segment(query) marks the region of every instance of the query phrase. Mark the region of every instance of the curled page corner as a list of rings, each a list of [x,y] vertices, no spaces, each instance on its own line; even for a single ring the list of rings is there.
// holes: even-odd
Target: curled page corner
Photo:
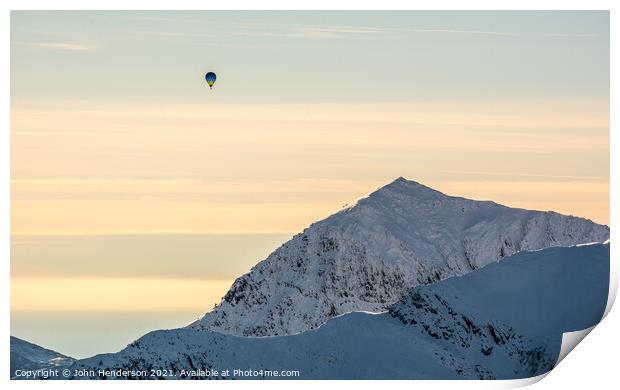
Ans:
[[[561,348],[556,362],[554,368],[592,331],[597,325],[582,330],[571,332],[565,332],[562,336]],[[500,385],[499,388],[510,389],[525,387],[537,383],[546,377],[552,370],[539,375],[527,378],[510,380],[500,381]]]
[[[555,365],[556,367],[596,326],[597,325],[578,331],[568,332],[563,333],[561,347],[559,355]]]
[[[618,290],[618,269],[617,262],[610,260],[609,265],[610,269],[608,270],[610,271],[609,278],[610,278],[609,285],[609,290],[607,302],[605,310],[603,315],[601,321],[607,316],[615,302],[616,297]],[[610,245],[611,239],[607,239],[603,244],[606,245]]]
[[[527,378],[506,380],[500,380],[496,381],[497,385],[497,388],[506,389],[513,389],[520,388],[532,385],[539,382],[543,379],[548,375],[550,371],[539,375],[538,375]]]
[[[585,329],[577,331],[563,333],[561,347],[559,355],[555,365],[556,366],[595,328],[599,323]],[[608,297],[604,313],[599,322],[603,320],[607,316],[614,304],[618,289],[618,270],[616,262],[610,261],[610,276]],[[608,246],[610,244],[610,240],[606,240],[603,244]]]

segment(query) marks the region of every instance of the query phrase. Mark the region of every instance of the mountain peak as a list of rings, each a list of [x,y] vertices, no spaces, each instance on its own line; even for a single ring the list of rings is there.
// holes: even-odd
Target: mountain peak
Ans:
[[[401,176],[384,186],[385,187],[394,186],[411,184],[415,184],[419,185],[421,184],[417,182],[412,180],[409,180]]]
[[[368,199],[374,199],[381,202],[388,202],[391,200],[397,200],[406,201],[412,199],[420,201],[423,200],[433,200],[441,197],[445,197],[446,195],[432,188],[413,180],[409,180],[403,177],[398,177],[398,178],[368,195]]]
[[[355,208],[359,205],[366,205],[376,203],[387,205],[393,204],[394,202],[425,201],[434,200],[449,196],[413,180],[409,180],[401,176],[389,183],[383,186],[378,188],[372,192],[357,199],[345,205],[340,212],[333,215],[328,219],[336,217],[341,213],[349,211]]]
[[[430,190],[435,192],[439,192],[429,187],[424,185],[419,182],[413,180],[409,180],[401,176],[384,186],[380,188],[380,190],[385,188],[392,189],[400,188],[410,190],[410,191],[417,190]]]
[[[316,328],[337,315],[353,311],[381,312],[400,298],[406,289],[465,274],[519,252],[536,250],[552,246],[568,246],[588,242],[600,242],[609,239],[609,228],[583,219],[558,214],[510,208],[492,202],[471,200],[447,195],[414,181],[401,177],[329,217],[314,223],[280,247],[236,281],[217,307],[191,326],[198,328],[245,336],[265,336],[288,335]]]

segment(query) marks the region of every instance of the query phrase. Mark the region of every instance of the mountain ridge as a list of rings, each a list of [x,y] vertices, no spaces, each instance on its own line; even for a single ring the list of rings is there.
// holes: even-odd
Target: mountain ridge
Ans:
[[[329,320],[320,327],[297,335],[268,337],[242,337],[188,328],[154,331],[135,341],[119,353],[99,355],[78,361],[70,368],[95,372],[99,370],[158,370],[165,373],[148,379],[227,379],[220,376],[196,378],[194,372],[229,369],[252,370],[296,370],[301,374],[294,379],[516,379],[540,375],[552,369],[558,358],[564,332],[588,328],[600,321],[606,305],[609,279],[609,243],[584,246],[549,248],[534,252],[521,252],[501,262],[490,264],[472,273],[435,283],[411,288],[383,314],[349,313]],[[232,376],[236,379],[262,379],[257,377]],[[104,379],[97,374],[93,377],[75,379]],[[112,379],[132,379],[126,375]],[[549,280],[554,280],[553,288],[549,288]]]
[[[519,252],[557,246],[568,246],[590,242],[603,242],[609,238],[609,228],[586,219],[557,213],[512,208],[489,201],[479,201],[447,195],[417,182],[400,177],[323,220],[315,222],[281,246],[235,281],[218,306],[189,327],[251,337],[294,334],[318,327],[327,320],[340,314],[355,311],[382,312],[399,298],[408,288],[466,274],[483,266]]]
[[[13,336],[10,336],[10,377],[13,379],[16,375],[16,370],[43,370],[68,367],[75,362],[75,359],[57,352]]]

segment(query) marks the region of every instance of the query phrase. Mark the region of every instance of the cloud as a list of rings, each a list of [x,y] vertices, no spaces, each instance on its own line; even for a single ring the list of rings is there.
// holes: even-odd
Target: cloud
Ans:
[[[480,183],[504,183],[487,194],[481,184],[453,188],[449,193],[487,197],[518,207],[552,209],[608,222],[608,189],[601,185],[609,175],[609,114],[607,101],[462,101],[272,104],[209,104],[153,103],[110,101],[12,101],[12,231],[87,232],[149,231],[254,232],[295,231],[338,210],[342,205],[402,175],[433,185],[433,181],[469,180]],[[540,188],[547,183],[554,184],[545,192]]]
[[[114,32],[126,34],[168,37],[210,37],[233,36],[252,36],[316,38],[349,37],[355,35],[359,35],[382,34],[386,31],[380,29],[363,27],[302,25],[274,24],[206,21],[199,21],[188,19],[147,18],[144,20],[159,22],[175,22],[184,23],[199,22],[205,24],[213,24],[219,26],[217,32],[202,33],[198,32],[176,31],[130,30],[118,30]]]
[[[32,42],[18,42],[14,44],[26,46],[37,47],[47,49],[66,51],[90,51],[95,49],[94,47],[82,44],[70,43],[54,43]]]
[[[548,37],[595,37],[599,34],[579,33],[541,33],[519,32],[500,31],[482,30],[470,30],[448,29],[419,29],[397,28],[386,29],[386,31],[395,31],[417,33],[436,33],[459,34],[487,35],[510,36]]]
[[[215,37],[219,36],[218,34],[202,33],[197,33],[175,32],[160,31],[140,30],[116,30],[115,33],[128,34],[132,34],[152,36],[177,37]]]
[[[188,24],[192,23],[218,25],[224,27],[235,27],[237,31],[222,31],[217,35],[247,35],[314,38],[324,38],[345,37],[396,34],[419,33],[456,34],[535,37],[548,38],[584,38],[600,36],[599,34],[585,33],[559,32],[550,33],[538,32],[510,31],[482,30],[451,29],[441,28],[409,28],[387,27],[351,26],[343,25],[319,25],[249,22],[220,21],[185,18],[153,17],[139,17],[130,16],[126,17],[116,17],[120,19],[149,21],[156,22],[167,22]],[[180,31],[177,35],[187,35]]]

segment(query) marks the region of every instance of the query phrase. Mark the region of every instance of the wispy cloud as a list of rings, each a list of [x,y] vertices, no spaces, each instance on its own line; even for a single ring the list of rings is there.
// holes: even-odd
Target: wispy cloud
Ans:
[[[186,18],[152,17],[126,16],[128,17],[116,17],[121,19],[161,22],[204,24],[218,25],[225,27],[236,27],[237,31],[220,31],[219,35],[246,35],[321,38],[348,37],[362,35],[366,36],[371,35],[390,34],[423,33],[452,34],[486,35],[503,36],[513,36],[559,38],[583,38],[600,36],[600,34],[564,32],[538,32],[516,31],[481,30],[434,28],[410,28],[388,27],[352,26],[344,25],[318,25],[248,22],[221,21]]]
[[[446,170],[435,171],[437,172],[463,175],[482,176],[501,176],[509,178],[531,178],[554,179],[560,180],[569,179],[573,179],[583,181],[608,181],[609,177],[599,176],[575,175],[564,175],[542,174],[527,173],[507,172],[479,171]]]
[[[160,22],[172,22],[185,23],[198,22],[204,24],[212,24],[217,26],[217,30],[213,29],[209,33],[180,31],[164,31],[144,30],[135,29],[131,30],[118,30],[114,32],[126,34],[168,37],[210,37],[233,36],[258,36],[281,37],[320,38],[329,38],[348,37],[360,35],[382,34],[387,31],[375,28],[339,26],[290,25],[284,24],[248,23],[235,22],[197,21],[189,19],[149,18],[144,20]]]
[[[441,29],[429,29],[395,28],[390,28],[385,31],[420,33],[435,33],[458,34],[488,35],[507,36],[518,36],[541,37],[593,37],[598,36],[598,34],[582,33],[553,33],[531,32],[518,32],[502,31],[480,30]]]
[[[15,44],[19,45],[37,47],[46,49],[66,51],[90,51],[95,49],[94,47],[82,44],[70,43],[62,43],[58,42],[54,43],[38,42],[16,42]]]
[[[113,32],[124,34],[132,34],[150,36],[175,37],[215,37],[219,36],[218,34],[208,33],[200,33],[178,32],[159,31],[143,30],[117,30]]]

